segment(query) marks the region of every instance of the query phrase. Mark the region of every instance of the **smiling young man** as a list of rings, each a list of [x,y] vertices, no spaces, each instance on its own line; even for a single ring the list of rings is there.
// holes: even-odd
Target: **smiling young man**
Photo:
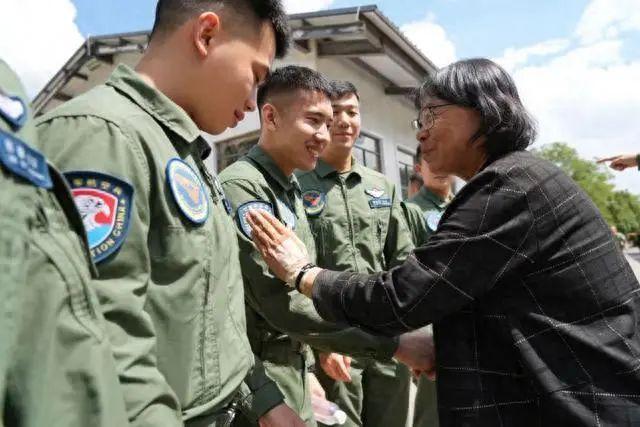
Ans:
[[[252,243],[246,215],[251,209],[263,209],[275,215],[294,232],[309,248],[313,248],[313,238],[305,213],[301,191],[293,170],[311,171],[315,168],[320,154],[330,141],[329,127],[332,121],[332,110],[330,98],[331,84],[315,71],[303,67],[289,66],[274,71],[260,91],[258,98],[262,124],[259,143],[243,158],[223,171],[221,177],[223,188],[230,200],[237,224],[241,250],[240,255],[246,295],[248,331],[253,350],[264,363],[268,375],[276,381],[285,395],[286,402],[297,411],[308,425],[316,425],[311,412],[309,389],[305,379],[306,370],[314,361],[308,345],[324,350],[388,360],[395,354],[403,352],[406,347],[404,338],[385,338],[371,335],[355,328],[346,328],[321,320],[310,301],[296,291],[283,288],[283,282],[272,275]],[[311,250],[310,258],[315,259],[315,251]]]
[[[403,219],[395,186],[381,174],[357,163],[352,154],[361,129],[360,101],[357,90],[350,82],[334,82],[332,91],[333,125],[331,129],[331,141],[323,153],[316,169],[299,175],[305,208],[313,231],[318,265],[325,268],[369,273],[398,265],[405,259],[413,247],[409,231]],[[334,373],[337,355],[321,353],[319,358],[324,371],[318,370],[318,376],[327,393],[328,399],[336,402],[349,415],[347,426],[404,426],[408,417],[410,374],[406,367],[390,359],[378,360],[368,357],[358,357],[354,359],[349,370],[350,381],[334,381],[342,379]]]
[[[217,179],[209,173],[203,161],[211,150],[200,131],[218,134],[238,123],[246,111],[255,110],[257,86],[266,78],[274,58],[286,54],[289,35],[286,16],[279,0],[253,0],[215,1],[159,0],[149,46],[135,70],[123,65],[118,66],[106,83],[52,111],[39,119],[40,146],[67,175],[76,201],[83,211],[91,250],[101,276],[96,286],[106,317],[130,421],[135,426],[227,425],[238,407],[261,425],[301,425],[299,418],[282,403],[283,396],[255,362],[246,336],[243,289],[237,255],[238,247],[226,200]]]

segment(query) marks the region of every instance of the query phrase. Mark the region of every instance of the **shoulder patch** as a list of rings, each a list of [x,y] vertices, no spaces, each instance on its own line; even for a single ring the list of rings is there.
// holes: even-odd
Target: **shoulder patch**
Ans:
[[[91,254],[94,262],[99,263],[118,251],[125,240],[129,230],[134,191],[132,186],[126,182],[110,175],[89,171],[73,171],[64,174],[69,183],[74,200],[84,224],[88,239]]]
[[[376,188],[372,188],[374,189],[365,190],[365,193],[374,198],[380,198],[385,195],[385,191],[381,189]]]
[[[53,185],[49,172],[49,168],[46,159],[44,155],[13,135],[0,130],[0,161],[8,170],[32,183],[33,185],[48,189],[52,189]]]
[[[296,214],[284,203],[278,200],[278,207],[279,213],[283,223],[290,229],[295,230],[296,226],[297,220]]]
[[[167,182],[178,206],[187,219],[198,225],[205,223],[209,215],[209,203],[207,194],[204,186],[199,176],[187,163],[180,159],[174,158],[167,163],[166,172]]]
[[[24,126],[28,117],[28,110],[26,105],[20,97],[7,95],[0,88],[0,116],[8,122],[14,130],[18,130]]]
[[[326,194],[317,190],[311,190],[305,191],[302,195],[302,199],[306,214],[310,216],[316,216],[320,214],[324,209],[326,205]]]
[[[247,215],[250,210],[262,210],[274,215],[273,206],[269,203],[257,200],[244,203],[237,210],[237,218],[239,226],[244,235],[250,239],[252,239],[252,235],[251,228],[247,220]]]
[[[428,228],[433,231],[435,232],[437,230],[438,226],[443,214],[444,213],[436,210],[429,210],[424,213],[424,217]]]

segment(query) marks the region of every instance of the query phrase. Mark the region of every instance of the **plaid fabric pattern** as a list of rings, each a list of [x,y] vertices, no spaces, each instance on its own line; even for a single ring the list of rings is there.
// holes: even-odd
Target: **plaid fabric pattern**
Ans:
[[[640,341],[638,333],[640,288],[637,280],[616,244],[607,224],[586,194],[557,167],[527,152],[513,152],[491,163],[463,188],[443,215],[439,228],[426,245],[417,249],[404,264],[388,272],[370,275],[324,271],[314,285],[314,302],[320,314],[328,320],[359,325],[379,333],[396,334],[434,322],[437,357],[439,410],[441,426],[603,426],[640,425]]]

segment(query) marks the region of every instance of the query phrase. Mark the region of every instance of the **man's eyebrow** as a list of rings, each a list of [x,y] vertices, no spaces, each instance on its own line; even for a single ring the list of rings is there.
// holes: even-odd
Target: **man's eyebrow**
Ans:
[[[318,117],[325,119],[332,119],[332,115],[330,116],[326,114],[321,111],[315,110],[309,110],[305,112],[308,115],[310,115]]]

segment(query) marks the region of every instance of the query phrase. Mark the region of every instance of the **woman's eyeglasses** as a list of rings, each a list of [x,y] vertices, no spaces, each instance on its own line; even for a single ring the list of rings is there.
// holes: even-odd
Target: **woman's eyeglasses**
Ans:
[[[435,114],[434,110],[442,107],[456,105],[452,103],[447,103],[445,104],[436,105],[430,106],[426,106],[421,110],[418,118],[411,121],[411,125],[413,130],[417,131],[422,130],[429,130],[434,126],[435,122]]]

